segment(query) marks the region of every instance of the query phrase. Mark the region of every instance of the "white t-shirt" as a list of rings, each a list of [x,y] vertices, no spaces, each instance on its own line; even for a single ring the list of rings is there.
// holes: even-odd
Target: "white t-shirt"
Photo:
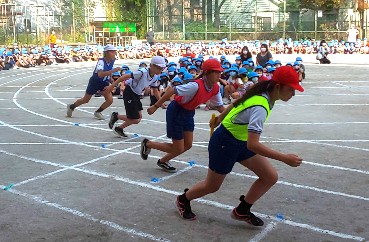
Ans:
[[[359,33],[359,32],[356,28],[352,28],[347,31],[348,33],[348,42],[356,42],[356,37]]]
[[[153,87],[157,87],[160,85],[160,81],[157,80],[158,75],[154,75],[152,78],[149,74],[149,69],[144,68],[140,68],[139,70],[134,72],[131,74],[132,78],[126,81],[126,85],[128,85],[131,87],[132,91],[138,95],[141,95],[142,91],[147,87],[149,86]]]

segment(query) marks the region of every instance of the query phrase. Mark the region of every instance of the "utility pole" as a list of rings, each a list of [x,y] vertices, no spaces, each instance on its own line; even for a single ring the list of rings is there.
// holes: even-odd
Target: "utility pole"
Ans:
[[[286,1],[288,0],[284,0],[284,4],[283,9],[284,7],[283,18],[284,18],[283,21],[284,19],[283,24],[283,39],[287,38],[286,37]]]
[[[75,42],[75,11],[74,4],[72,1],[72,21],[73,35],[73,42]]]
[[[184,0],[182,0],[182,20],[183,34],[183,40],[185,40],[185,10],[184,6],[185,6]]]

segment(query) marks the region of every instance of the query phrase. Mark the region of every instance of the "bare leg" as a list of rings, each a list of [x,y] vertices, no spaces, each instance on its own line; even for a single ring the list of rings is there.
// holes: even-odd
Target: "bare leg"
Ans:
[[[119,127],[123,129],[133,124],[137,124],[140,123],[142,117],[142,113],[143,112],[139,111],[139,119],[130,119],[125,115],[118,115],[118,119],[125,121],[119,126]]]
[[[104,96],[105,100],[105,102],[100,106],[99,110],[102,109],[101,111],[104,110],[110,106],[113,102],[113,100],[112,93],[109,91],[104,90],[101,94]]]
[[[81,105],[89,102],[92,96],[93,95],[90,95],[86,93],[85,94],[82,98],[81,98],[77,100],[74,104],[75,107],[77,107]]]
[[[172,143],[163,143],[159,142],[149,141],[146,144],[148,148],[159,150],[163,152],[168,153],[167,154],[159,160],[164,163],[165,163],[183,153],[188,150],[192,147],[193,137],[193,132],[187,131],[185,132],[184,133],[184,139],[178,140],[176,140],[172,139]]]
[[[278,175],[276,170],[270,163],[267,158],[259,155],[256,155],[251,158],[247,160],[240,162],[243,165],[248,168],[252,171],[259,177],[252,185],[247,193],[245,197],[245,201],[250,204],[253,204],[262,196],[276,183],[278,179]]]
[[[186,193],[186,199],[191,200],[202,197],[208,194],[218,191],[222,184],[226,176],[226,175],[219,174],[215,172],[210,169],[208,169],[208,173],[206,179],[204,180],[199,182],[190,188]]]

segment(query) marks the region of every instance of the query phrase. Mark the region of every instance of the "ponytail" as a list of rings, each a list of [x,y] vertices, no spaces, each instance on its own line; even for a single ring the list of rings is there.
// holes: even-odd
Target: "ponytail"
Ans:
[[[259,82],[252,87],[252,88],[247,91],[245,95],[238,99],[233,103],[233,106],[236,107],[248,99],[256,95],[259,95],[265,92],[271,92],[273,89],[276,83],[274,81],[270,80],[271,81],[265,81]]]

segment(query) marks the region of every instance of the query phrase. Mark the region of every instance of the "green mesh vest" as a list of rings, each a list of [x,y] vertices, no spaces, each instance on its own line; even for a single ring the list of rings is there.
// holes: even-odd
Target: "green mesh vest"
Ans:
[[[260,106],[264,107],[267,112],[267,116],[265,122],[267,121],[271,110],[270,109],[268,99],[265,97],[260,95],[256,95],[246,100],[242,103],[236,107],[233,108],[222,121],[222,125],[237,139],[243,141],[247,141],[248,139],[248,123],[236,123],[235,119],[238,114],[242,111],[252,107],[259,106]]]

